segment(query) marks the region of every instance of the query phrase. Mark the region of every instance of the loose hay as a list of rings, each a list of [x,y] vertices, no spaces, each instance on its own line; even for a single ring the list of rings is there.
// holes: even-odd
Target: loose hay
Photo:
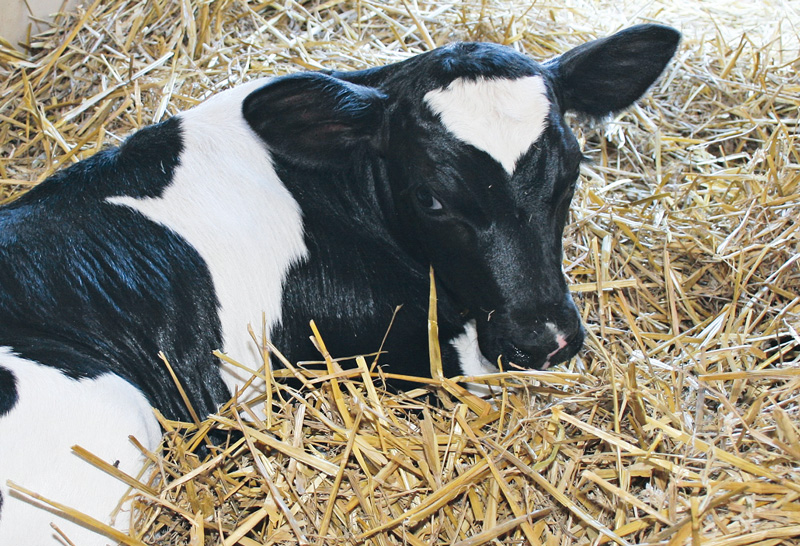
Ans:
[[[542,59],[632,23],[654,20],[675,25],[685,33],[681,51],[659,84],[638,106],[606,123],[578,132],[588,156],[567,234],[565,265],[589,331],[583,356],[551,373],[507,374],[494,378],[495,402],[482,401],[442,378],[425,382],[414,392],[391,396],[368,376],[373,358],[359,359],[351,372],[329,358],[320,373],[293,366],[306,385],[297,390],[275,383],[264,413],[233,404],[200,425],[166,422],[165,454],[149,454],[154,464],[140,477],[141,511],[127,544],[193,545],[320,544],[543,544],[788,545],[800,542],[800,300],[798,214],[800,192],[798,11],[789,2],[649,2],[645,7],[623,2],[564,2],[558,5],[518,2],[329,1],[325,2],[169,1],[96,0],[73,16],[62,16],[21,53],[0,42],[0,200],[6,202],[58,169],[119,141],[135,129],[189,107],[217,91],[253,77],[319,67],[361,68],[395,61],[456,39],[499,41]],[[197,454],[210,427],[239,432],[202,462]]]

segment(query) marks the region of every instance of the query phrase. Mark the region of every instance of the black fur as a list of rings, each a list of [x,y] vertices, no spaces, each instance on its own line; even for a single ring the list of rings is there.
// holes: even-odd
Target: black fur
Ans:
[[[290,161],[297,161],[301,165],[324,167],[331,165],[344,166],[352,161],[349,152],[364,144],[373,142],[378,138],[373,129],[381,124],[383,111],[383,96],[374,89],[344,82],[320,73],[303,73],[288,76],[274,80],[259,92],[251,95],[243,102],[243,113],[255,129],[270,146],[272,153]],[[284,140],[283,136],[288,134],[293,137]],[[314,100],[313,104],[307,104],[307,100]]]
[[[179,120],[174,119],[136,133],[118,148],[107,150],[56,174],[0,211],[0,337],[0,344],[22,357],[61,369],[68,377],[82,378],[115,373],[138,387],[153,405],[172,418],[189,419],[189,414],[158,352],[163,350],[199,413],[212,413],[228,396],[211,352],[222,345],[216,301],[208,269],[196,251],[174,233],[126,207],[109,204],[105,199],[112,196],[158,197],[170,183],[182,149]]]
[[[307,320],[316,319],[333,355],[350,355],[377,349],[397,305],[401,307],[385,345],[388,354],[380,360],[394,372],[415,375],[427,373],[427,337],[428,267],[434,267],[439,285],[439,325],[446,373],[459,374],[458,356],[448,342],[462,332],[465,321],[475,319],[482,354],[492,362],[500,356],[522,366],[537,367],[571,358],[583,343],[583,330],[561,270],[561,238],[582,157],[577,143],[560,113],[569,109],[596,116],[628,106],[653,83],[675,51],[678,34],[670,28],[643,25],[578,48],[543,66],[507,48],[491,44],[453,44],[393,65],[354,72],[299,74],[270,83],[246,99],[243,115],[272,151],[280,177],[302,208],[309,259],[291,270],[284,288],[283,321],[272,337],[291,359],[319,359],[307,336]],[[448,86],[456,78],[512,79],[541,75],[552,107],[545,133],[520,161],[510,177],[491,156],[454,138],[425,104],[425,93]],[[554,323],[568,344],[560,350],[546,323]],[[432,212],[427,205],[435,202],[444,206]]]
[[[427,374],[428,350],[427,318],[428,312],[429,268],[422,262],[411,259],[387,228],[387,223],[374,215],[377,209],[375,178],[369,162],[357,162],[363,168],[359,173],[347,172],[331,177],[331,173],[301,170],[296,167],[278,169],[281,179],[293,193],[304,211],[306,237],[309,259],[291,269],[286,280],[282,305],[283,321],[272,333],[273,343],[293,360],[320,360],[320,355],[309,341],[308,320],[314,318],[332,355],[339,357],[350,356],[378,350],[385,335],[389,331],[379,362],[394,373],[418,376]],[[446,297],[440,299],[440,334],[443,341],[454,337],[461,331],[463,322],[457,312]],[[443,345],[445,372],[452,376],[460,373],[455,352],[449,345]],[[314,190],[328,184],[345,191],[339,196],[329,195],[322,199]],[[389,328],[397,307],[399,308],[390,332]]]
[[[18,398],[16,387],[16,378],[10,371],[0,366],[0,417],[5,415],[16,405]]]
[[[658,76],[675,53],[680,40],[680,33],[669,27],[657,25],[636,25],[614,35],[576,47],[546,65],[556,76],[560,83],[559,87],[563,110],[573,110],[599,117],[624,109],[642,96]]]

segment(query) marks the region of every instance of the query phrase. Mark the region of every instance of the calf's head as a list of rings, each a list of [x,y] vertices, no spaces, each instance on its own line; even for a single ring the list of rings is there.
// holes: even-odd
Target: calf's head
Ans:
[[[576,48],[542,65],[508,48],[490,44],[453,44],[393,65],[357,72],[304,73],[274,80],[245,100],[244,116],[274,154],[302,168],[359,171],[376,215],[412,260],[433,267],[445,294],[476,326],[480,351],[488,362],[504,361],[528,368],[543,368],[571,357],[581,348],[584,330],[562,273],[562,236],[583,155],[563,116],[568,110],[598,118],[630,106],[654,82],[676,50],[680,35],[671,28],[644,24]]]

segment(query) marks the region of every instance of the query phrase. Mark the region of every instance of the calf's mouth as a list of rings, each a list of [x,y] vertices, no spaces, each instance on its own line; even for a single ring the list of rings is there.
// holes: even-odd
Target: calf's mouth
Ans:
[[[478,326],[478,341],[481,351],[486,359],[494,364],[500,362],[505,369],[546,370],[552,366],[568,360],[575,356],[582,347],[585,335],[583,327],[577,318],[567,329],[549,321],[534,327],[524,327],[504,325],[491,326],[491,321],[484,322],[484,327]]]

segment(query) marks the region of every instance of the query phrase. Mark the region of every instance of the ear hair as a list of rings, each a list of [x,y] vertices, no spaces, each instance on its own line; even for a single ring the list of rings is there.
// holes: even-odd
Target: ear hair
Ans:
[[[376,89],[351,83],[319,72],[297,74],[274,79],[244,99],[242,110],[245,119],[254,131],[261,137],[273,153],[299,164],[316,167],[332,167],[344,164],[355,149],[361,146],[381,147],[385,95]]]
[[[680,40],[680,33],[673,28],[659,25],[648,24],[634,26],[607,37],[578,46],[546,64],[553,77],[563,111],[575,111],[599,117],[625,109],[642,96],[659,76],[675,53]]]

